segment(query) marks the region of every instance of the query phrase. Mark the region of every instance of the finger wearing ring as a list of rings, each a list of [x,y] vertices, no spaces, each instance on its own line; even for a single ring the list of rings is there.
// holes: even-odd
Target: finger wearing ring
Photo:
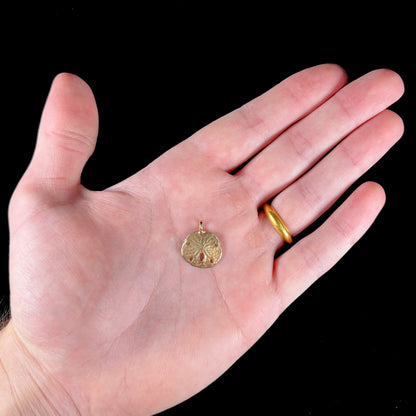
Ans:
[[[277,212],[271,205],[267,203],[263,205],[263,209],[267,217],[275,229],[284,241],[289,244],[292,243],[293,239],[291,234],[282,219]]]

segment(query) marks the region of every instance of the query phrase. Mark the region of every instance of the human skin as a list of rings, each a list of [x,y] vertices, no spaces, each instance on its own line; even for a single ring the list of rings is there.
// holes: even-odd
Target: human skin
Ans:
[[[83,167],[94,150],[98,132],[98,113],[92,91],[82,79],[70,74],[60,74],[54,80],[41,119],[34,157],[13,194],[9,207],[11,320],[0,333],[0,413],[46,415],[147,415],[162,411],[192,396],[213,381],[253,345],[289,305],[353,246],[374,221],[386,200],[382,187],[375,183],[362,183],[318,229],[297,241],[279,257],[275,255],[283,243],[260,208],[270,199],[294,237],[311,224],[401,137],[404,126],[399,116],[386,109],[403,94],[403,84],[398,74],[386,69],[373,71],[348,84],[344,69],[329,63],[306,69],[293,75],[259,97],[195,133],[136,174],[103,191],[90,191],[79,183]],[[219,238],[224,252],[221,261],[210,269],[198,269],[185,262],[180,253],[183,238],[198,229],[199,221]]]

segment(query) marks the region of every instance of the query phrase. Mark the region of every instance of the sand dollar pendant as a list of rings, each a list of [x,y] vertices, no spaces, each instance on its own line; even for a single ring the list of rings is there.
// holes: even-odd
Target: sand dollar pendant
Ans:
[[[202,220],[199,225],[199,231],[193,232],[186,237],[181,249],[181,253],[185,260],[194,267],[205,268],[210,268],[220,261],[222,254],[222,249],[218,237],[214,234],[203,229]]]

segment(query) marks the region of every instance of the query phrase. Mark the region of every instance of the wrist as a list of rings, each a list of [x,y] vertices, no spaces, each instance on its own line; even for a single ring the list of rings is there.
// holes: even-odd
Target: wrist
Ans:
[[[31,355],[26,348],[16,333],[11,322],[4,329],[0,331],[0,414],[5,416],[24,415],[42,416],[55,415],[80,415],[71,400],[53,379]]]

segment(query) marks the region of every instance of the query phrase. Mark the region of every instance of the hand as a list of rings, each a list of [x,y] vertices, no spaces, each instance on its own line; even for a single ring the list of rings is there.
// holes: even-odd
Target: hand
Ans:
[[[216,379],[262,335],[288,305],[337,262],[366,231],[383,206],[385,195],[379,184],[364,183],[316,230],[274,259],[283,242],[261,210],[262,204],[270,199],[294,237],[313,222],[365,171],[372,165],[402,136],[403,126],[400,118],[386,108],[400,97],[404,89],[400,77],[389,70],[376,70],[347,85],[345,72],[336,65],[322,65],[299,72],[251,102],[202,129],[133,176],[102,192],[87,191],[80,183],[81,171],[94,149],[99,121],[92,92],[80,78],[63,73],[54,80],[42,117],[35,154],[13,196],[10,207],[10,272],[12,320],[7,329],[42,371],[50,386],[71,401],[81,415],[152,414],[190,397]],[[220,238],[224,257],[211,269],[197,269],[186,263],[179,253],[185,236],[198,228],[199,221]]]

